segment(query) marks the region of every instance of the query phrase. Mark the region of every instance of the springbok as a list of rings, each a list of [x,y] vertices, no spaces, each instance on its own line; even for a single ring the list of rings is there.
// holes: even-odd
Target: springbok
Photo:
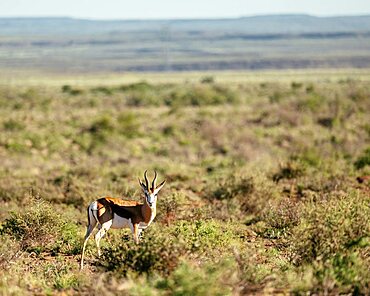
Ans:
[[[135,243],[139,243],[140,233],[150,225],[156,215],[156,209],[157,195],[164,185],[166,181],[165,180],[156,186],[157,171],[155,175],[150,188],[147,176],[147,171],[145,171],[144,175],[145,181],[145,185],[139,178],[139,183],[145,195],[145,202],[141,203],[131,200],[123,200],[119,198],[105,197],[100,198],[89,205],[87,209],[88,225],[84,240],[80,266],[81,270],[83,269],[84,254],[86,245],[89,238],[98,223],[98,231],[95,236],[95,240],[98,251],[98,256],[101,256],[100,245],[100,240],[110,228],[116,229],[129,228],[131,230]]]

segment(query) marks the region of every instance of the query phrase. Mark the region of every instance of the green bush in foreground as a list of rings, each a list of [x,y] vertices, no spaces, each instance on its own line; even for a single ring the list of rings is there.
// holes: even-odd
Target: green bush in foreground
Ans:
[[[189,265],[183,264],[175,271],[171,277],[157,283],[156,287],[160,289],[166,290],[172,295],[184,296],[187,295],[196,295],[200,296],[213,295],[215,296],[220,295],[227,295],[231,294],[231,287],[226,283],[230,281],[230,277],[235,269],[233,266],[222,264],[213,264],[202,269],[198,268],[195,269]]]
[[[368,279],[370,259],[368,255],[369,247],[370,221],[370,206],[367,198],[358,192],[351,192],[340,197],[314,203],[309,203],[304,207],[300,223],[293,231],[293,235],[289,240],[292,247],[294,261],[301,270],[301,274],[311,273],[308,288],[301,287],[296,289],[321,292],[367,294],[370,290]]]
[[[78,236],[79,235],[77,226],[64,220],[55,210],[50,204],[41,199],[31,199],[29,205],[25,207],[24,212],[19,213],[12,212],[9,218],[6,219],[0,226],[0,234],[9,236],[20,242],[21,249],[30,252],[40,253],[47,250],[56,253],[62,252],[66,254],[77,254],[80,250],[80,244]]]
[[[368,295],[370,292],[370,287],[369,282],[370,272],[368,268],[369,264],[369,260],[362,259],[356,252],[345,254],[340,254],[334,255],[331,259],[325,260],[318,259],[310,264],[306,264],[300,267],[295,272],[288,274],[288,280],[292,286],[291,290],[296,294],[301,295],[309,293],[320,294],[335,294]]]
[[[32,250],[38,252],[54,243],[57,238],[56,234],[63,223],[59,215],[57,215],[51,205],[40,199],[31,200],[30,206],[26,207],[24,213],[11,213],[11,216],[2,223],[1,233],[9,235],[20,241],[23,249],[26,250]]]
[[[202,220],[198,220],[194,222],[186,221],[180,221],[174,226],[163,229],[159,229],[159,225],[154,225],[144,233],[144,236],[138,245],[134,244],[129,237],[124,243],[115,244],[114,246],[106,247],[102,255],[102,264],[105,269],[109,271],[113,271],[122,276],[126,276],[130,273],[145,274],[151,275],[152,274],[169,275],[175,270],[179,263],[183,255],[190,254],[193,256],[200,256],[206,252],[209,257],[212,253],[216,256],[219,255],[218,251],[228,249],[233,240],[234,234],[225,227],[221,227],[217,222],[211,220],[207,221]]]
[[[211,220],[198,220],[194,221],[179,221],[172,230],[172,235],[184,243],[184,248],[186,248],[193,253],[196,252],[202,253],[203,252],[208,252],[208,256],[212,254],[212,250],[218,249],[223,250],[228,247],[234,238],[234,234],[229,230],[219,224],[215,221]]]
[[[173,271],[177,266],[182,255],[187,251],[179,241],[160,230],[153,227],[148,229],[143,238],[141,239],[140,244],[134,244],[130,238],[129,238],[123,243],[109,247],[103,249],[101,261],[104,268],[109,271],[113,271],[120,276],[127,276],[128,274],[133,272],[139,274],[150,274],[157,273],[163,275],[167,275]]]
[[[362,248],[366,245],[369,238],[370,230],[370,206],[367,198],[357,192],[353,192],[337,198],[321,201],[317,203],[310,203],[306,205],[301,216],[301,220],[298,226],[294,230],[292,240],[293,248],[296,258],[300,262],[311,262],[319,258],[326,259],[332,258],[333,255],[343,253],[349,250]]]
[[[299,204],[295,203],[288,199],[283,199],[285,200],[280,201],[278,205],[268,207],[265,211],[262,216],[263,222],[265,220],[266,226],[262,228],[259,232],[263,237],[272,239],[276,239],[280,238],[287,237],[291,234],[292,229],[299,224],[300,215],[299,210]]]
[[[133,296],[152,295],[168,295],[185,296],[189,295],[206,296],[210,295],[217,296],[232,295],[232,287],[237,281],[235,264],[231,261],[225,261],[215,264],[210,264],[201,268],[192,266],[188,263],[182,263],[168,278],[146,279],[137,279],[131,282],[128,294]]]

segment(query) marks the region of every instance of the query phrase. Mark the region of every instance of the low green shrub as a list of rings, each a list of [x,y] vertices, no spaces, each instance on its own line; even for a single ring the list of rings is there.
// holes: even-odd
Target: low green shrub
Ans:
[[[276,104],[281,102],[286,95],[287,94],[285,94],[280,91],[274,91],[269,97],[269,102],[272,104]]]
[[[367,198],[358,192],[351,192],[337,198],[308,203],[303,207],[299,225],[293,229],[293,234],[290,241],[295,262],[311,262],[318,259],[325,260],[331,259],[335,254],[345,254],[349,250],[353,251],[368,246],[369,242],[370,226],[370,206]]]
[[[177,217],[176,217],[179,212],[180,204],[184,199],[184,198],[183,194],[179,193],[173,193],[175,194],[168,195],[160,198],[160,202],[158,204],[158,213],[156,217],[156,221],[161,221],[166,224],[169,225],[174,221]]]
[[[56,255],[56,254],[75,255],[79,255],[81,252],[81,240],[82,234],[79,230],[79,228],[74,222],[65,221],[59,226],[58,233],[58,237],[55,242],[51,249],[51,252]]]
[[[305,172],[307,168],[298,161],[292,159],[282,165],[280,165],[279,171],[273,174],[272,177],[273,181],[278,182],[283,179],[294,179],[304,175]]]
[[[40,199],[32,199],[29,204],[21,213],[12,212],[9,218],[5,219],[1,225],[0,231],[2,235],[8,235],[19,241],[22,249],[26,251],[38,253],[48,249],[53,249],[56,243],[60,238],[61,229],[66,227],[66,223],[50,204]]]
[[[105,133],[109,133],[113,131],[114,129],[114,124],[110,116],[106,115],[105,115],[95,119],[87,130],[90,133],[95,135],[99,135]]]
[[[72,87],[69,85],[63,85],[61,89],[63,91],[61,92],[67,93],[71,91]]]
[[[70,263],[63,261],[52,262],[54,263],[45,264],[42,268],[42,275],[49,286],[51,286],[55,289],[60,290],[64,290],[72,288],[77,289],[82,284],[83,280],[80,275],[73,272],[73,267]]]
[[[1,271],[9,270],[14,262],[14,261],[21,252],[20,253],[21,247],[19,241],[7,235],[4,235],[5,231],[4,233],[3,225],[0,224],[0,279],[1,277]],[[1,293],[1,287],[2,285],[0,281],[0,283],[0,295]]]
[[[305,149],[297,153],[290,155],[289,159],[285,163],[281,164],[278,171],[272,175],[272,181],[278,182],[283,179],[296,179],[305,175],[311,170],[316,170],[320,167],[322,163],[322,159],[320,155],[316,149],[312,148],[310,149]]]
[[[234,174],[230,174],[229,176],[222,178],[215,183],[216,184],[215,188],[212,188],[210,193],[207,194],[210,200],[214,198],[218,200],[229,200],[236,197],[245,196],[249,195],[254,192],[255,187],[253,182],[253,178],[248,176]]]
[[[24,129],[25,127],[25,125],[21,122],[17,120],[13,119],[11,119],[4,121],[3,124],[4,129],[8,131],[19,131]]]
[[[303,84],[303,83],[293,81],[291,84],[291,88],[294,90],[296,90],[302,88]]]
[[[194,222],[192,221],[181,221],[177,222],[172,229],[172,235],[178,240],[183,242],[185,248],[192,252],[200,252],[198,253],[207,252],[209,256],[214,249],[222,250],[228,247],[234,238],[234,234],[230,230],[213,220],[198,220]]]
[[[22,213],[11,212],[9,218],[5,219],[0,228],[0,234],[9,236],[19,241],[22,249],[23,250],[38,254],[44,251],[51,251],[52,253],[77,254],[80,250],[80,243],[77,226],[63,219],[61,215],[47,202],[41,199],[33,198],[24,209]]]
[[[358,168],[358,170],[370,165],[370,147],[368,148],[367,148],[359,158],[355,161],[354,165],[357,170]]]
[[[12,139],[10,138],[3,144],[6,149],[11,152],[19,153],[23,153],[25,154],[29,153],[29,148],[26,144],[24,140],[16,139]]]
[[[320,166],[322,162],[321,156],[319,154],[314,148],[310,149],[305,149],[304,151],[297,155],[292,157],[292,160],[296,160],[298,161],[307,167],[312,167],[316,168]]]
[[[213,296],[222,295],[232,295],[232,283],[234,270],[236,270],[235,266],[226,261],[218,264],[207,265],[202,268],[195,268],[187,264],[182,264],[175,270],[171,276],[161,281],[157,282],[155,287],[160,291],[164,291],[166,295],[175,295],[180,296],[195,295],[202,296],[215,295]]]
[[[306,89],[306,93],[308,93],[309,94],[314,92],[315,88],[313,84],[311,84],[307,86]]]
[[[215,82],[215,80],[213,76],[205,76],[201,78],[200,82],[204,84],[211,84]]]
[[[93,93],[102,94],[108,95],[108,96],[113,94],[113,90],[110,88],[102,86],[98,87],[96,87],[91,89],[92,94]]]
[[[329,288],[324,285],[331,282],[331,285],[341,293],[351,293],[357,295],[367,295],[370,291],[369,281],[370,276],[369,265],[370,262],[364,262],[355,252],[347,254],[336,254],[326,262],[319,262],[314,264],[315,272],[315,277],[318,281],[318,286],[322,287],[322,291],[317,288],[318,292],[322,292],[328,289]]]
[[[176,88],[170,92],[164,99],[164,103],[169,106],[173,107],[178,106],[204,106],[211,105],[234,104],[239,104],[239,99],[236,95],[231,89],[217,85],[211,84],[203,84],[201,85],[195,85],[189,86],[185,89],[181,88]]]
[[[268,277],[271,272],[271,266],[266,265],[267,261],[262,259],[263,258],[260,254],[258,257],[255,250],[248,249],[241,252],[235,248],[233,251],[235,260],[237,264],[239,276],[238,277],[241,284],[240,286],[243,287],[242,295],[254,293],[252,288],[259,284],[261,289],[263,286],[263,281]]]
[[[124,135],[128,138],[133,138],[139,136],[140,136],[140,124],[138,120],[138,118],[135,113],[129,112],[123,112],[118,115],[117,121],[119,126],[119,132]]]
[[[71,87],[73,86],[67,85],[63,85],[61,89],[63,93],[70,94],[68,95],[75,96],[80,95],[84,92],[82,90]]]
[[[118,245],[103,248],[101,260],[101,264],[104,269],[115,272],[117,275],[126,276],[130,273],[134,272],[138,274],[145,274],[149,275],[154,273],[164,275],[170,274],[177,266],[182,255],[185,255],[186,249],[182,243],[174,237],[169,235],[162,230],[151,226],[146,232],[140,242],[140,244],[134,244],[130,238],[126,237],[125,242]]]
[[[152,85],[145,81],[141,81],[141,82],[134,83],[126,85],[123,85],[118,88],[119,90],[124,92],[131,91],[139,91],[141,92],[154,89],[155,87],[156,86]]]
[[[153,295],[173,295],[180,296],[195,295],[199,296],[218,295],[233,295],[233,287],[238,281],[236,274],[236,267],[234,262],[230,260],[223,260],[220,262],[214,263],[199,267],[187,262],[182,262],[174,272],[169,277],[150,277],[140,277],[133,280],[131,278],[124,286],[128,288],[122,292],[131,296]]]
[[[370,277],[370,272],[368,267],[370,262],[360,258],[356,252],[351,252],[347,254],[336,254],[331,258],[327,260],[316,260],[311,264],[302,266],[296,271],[290,275],[291,279],[292,292],[299,295],[308,294],[317,294],[340,295],[344,294],[351,295],[368,295],[370,292],[370,288],[368,280]]]
[[[109,115],[102,115],[95,118],[89,126],[81,130],[80,133],[75,136],[74,141],[80,148],[90,153],[95,149],[103,145],[107,142],[109,137],[115,130],[115,123]]]
[[[316,112],[322,108],[326,103],[327,99],[321,95],[317,93],[311,92],[310,91],[308,97],[304,97],[297,102],[297,109],[300,111],[305,112],[307,111]]]
[[[278,239],[290,235],[292,228],[298,225],[300,220],[299,211],[299,204],[288,199],[285,199],[280,201],[277,205],[271,205],[266,209],[262,215],[261,219],[266,222],[266,226],[262,229],[261,233],[263,237],[273,239]]]

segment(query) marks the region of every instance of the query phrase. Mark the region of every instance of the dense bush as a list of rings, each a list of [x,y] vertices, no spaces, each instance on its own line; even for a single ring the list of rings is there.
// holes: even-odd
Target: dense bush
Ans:
[[[211,256],[212,250],[219,249],[227,248],[234,239],[234,234],[225,227],[216,222],[212,220],[207,221],[201,220],[195,221],[181,221],[176,224],[172,229],[172,234],[178,241],[182,241],[184,244],[184,248],[185,248],[192,252],[207,252]]]
[[[278,172],[273,175],[272,178],[275,182],[279,182],[282,179],[293,179],[298,177],[302,175],[304,171],[304,169],[298,163],[294,162],[287,162],[286,165],[281,166]]]
[[[11,131],[22,130],[26,127],[25,126],[21,121],[18,121],[14,119],[10,119],[4,122],[3,121],[3,126],[5,130]]]
[[[5,220],[2,224],[1,230],[2,234],[10,235],[20,241],[23,249],[40,251],[40,250],[51,246],[58,238],[56,234],[62,225],[63,223],[61,218],[49,204],[42,200],[36,200],[30,201],[30,205],[21,213],[12,212],[10,217]]]
[[[137,278],[126,283],[126,288],[125,293],[132,296],[151,295],[175,295],[179,296],[194,295],[204,296],[209,295],[233,295],[234,287],[238,281],[235,270],[236,270],[235,264],[229,260],[225,260],[217,263],[207,264],[203,269],[188,263],[181,263],[178,267],[170,276],[165,278],[161,277],[148,280],[141,278]]]
[[[72,96],[75,96],[80,95],[84,92],[82,90],[75,88],[71,87],[73,86],[67,85],[62,86],[62,89],[61,89],[63,93],[66,93]]]
[[[76,225],[68,222],[48,203],[41,199],[31,199],[28,206],[25,207],[23,213],[18,213],[12,212],[9,217],[2,222],[0,229],[0,234],[10,236],[20,242],[21,249],[26,251],[39,253],[43,251],[49,251],[53,253],[58,252],[62,252],[66,254],[76,254],[80,252],[80,242]]]
[[[308,203],[304,206],[299,225],[293,230],[293,236],[291,240],[294,257],[297,262],[311,262],[318,259],[326,261],[331,258],[336,254],[345,254],[349,251],[360,249],[369,245],[370,223],[370,206],[366,197],[356,192],[352,192],[337,198],[333,198],[329,200],[324,200],[314,203]]]
[[[124,242],[114,246],[103,248],[101,264],[106,270],[112,271],[121,276],[126,276],[130,273],[147,274],[151,274],[155,273],[163,275],[168,275],[176,268],[182,255],[186,253],[186,248],[176,238],[165,233],[161,229],[151,226],[146,232],[140,242],[140,244],[134,244],[131,238],[127,238]]]
[[[288,199],[283,199],[276,205],[270,205],[269,207],[265,208],[261,218],[268,226],[261,228],[261,234],[265,237],[273,239],[284,237],[286,237],[291,234],[293,227],[299,224],[300,217],[299,208],[300,204],[297,203]]]
[[[296,179],[306,174],[308,169],[315,168],[319,167],[321,163],[321,159],[317,152],[313,150],[308,150],[303,152],[291,155],[289,158],[289,160],[284,163],[280,164],[280,168],[277,172],[273,174],[272,178],[276,183],[283,179]]]
[[[356,168],[357,169],[361,169],[365,167],[370,165],[370,148],[367,148],[360,157],[356,160],[354,164]]]
[[[233,271],[236,268],[230,264],[225,264],[209,265],[202,269],[183,264],[169,277],[156,283],[156,288],[160,291],[162,290],[165,294],[176,295],[178,296],[193,295],[205,296],[210,295],[231,295],[232,289],[230,285],[232,282]]]
[[[207,194],[208,198],[212,199],[214,198],[220,200],[228,200],[237,197],[241,197],[249,195],[254,191],[254,187],[253,178],[248,176],[232,174],[228,176],[223,178],[222,178],[215,183],[215,188],[212,188],[212,192]]]
[[[117,121],[119,126],[119,132],[129,138],[140,136],[140,125],[139,121],[137,117],[134,113],[130,112],[123,112],[118,115]]]
[[[366,261],[359,257],[356,252],[349,252],[351,253],[343,254],[339,253],[334,255],[329,260],[319,260],[314,263],[314,277],[316,282],[312,290],[321,293],[325,291],[339,293],[349,293],[357,295],[366,295],[370,293],[370,288],[368,280],[370,276],[369,267],[369,260]]]

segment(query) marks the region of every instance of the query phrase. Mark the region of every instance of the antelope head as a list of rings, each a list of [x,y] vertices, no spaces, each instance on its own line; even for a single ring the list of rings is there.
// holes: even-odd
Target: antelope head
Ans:
[[[145,184],[139,178],[139,182],[145,196],[145,201],[150,208],[155,208],[157,199],[157,195],[164,185],[166,181],[167,180],[162,181],[157,187],[156,184],[157,173],[155,170],[155,175],[150,187],[149,182],[147,176],[147,172],[146,170],[144,174]]]

